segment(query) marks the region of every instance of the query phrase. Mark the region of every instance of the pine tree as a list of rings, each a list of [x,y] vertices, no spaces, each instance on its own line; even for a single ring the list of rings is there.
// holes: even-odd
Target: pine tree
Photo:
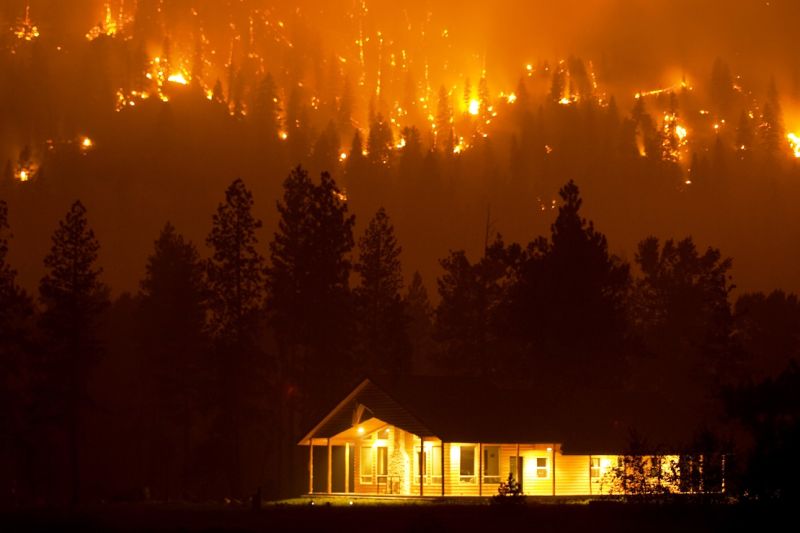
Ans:
[[[389,164],[391,159],[393,144],[393,137],[391,127],[384,119],[380,112],[371,124],[367,142],[368,159],[372,165],[376,166]]]
[[[210,323],[211,331],[215,338],[233,346],[242,346],[252,341],[264,299],[264,281],[265,265],[263,256],[257,250],[258,240],[256,234],[263,223],[252,214],[253,196],[241,179],[237,179],[226,190],[224,202],[219,205],[213,217],[213,228],[206,241],[214,252],[206,267],[209,285]]]
[[[272,76],[268,73],[259,83],[256,89],[251,120],[255,123],[256,133],[265,140],[270,141],[276,140],[280,126],[280,122],[279,115],[280,109],[277,96],[277,90]]]
[[[542,237],[530,244],[525,258],[520,264],[517,282],[512,286],[509,320],[523,340],[531,343],[538,362],[544,368],[550,367],[564,377],[586,385],[593,383],[593,375],[603,364],[618,364],[621,360],[626,329],[624,304],[630,281],[628,265],[609,253],[606,237],[595,230],[593,223],[580,216],[582,202],[578,187],[571,181],[560,190],[561,204],[548,241]]]
[[[182,495],[188,489],[193,450],[192,430],[206,394],[205,386],[210,378],[209,351],[205,336],[206,292],[203,264],[194,245],[183,238],[168,222],[155,242],[153,254],[148,258],[145,277],[141,283],[140,305],[138,317],[138,338],[152,378],[144,385],[149,394],[149,411],[155,414],[152,421],[155,426],[154,449],[162,450],[157,456],[167,458],[164,464],[153,464],[153,485],[162,489],[164,498],[169,500],[172,495],[173,473],[178,477],[177,484]],[[174,472],[174,464],[180,465],[178,472]]]
[[[453,119],[452,110],[450,104],[450,97],[445,87],[441,86],[439,93],[437,112],[435,125],[436,127],[436,147],[446,155],[452,154],[455,146],[455,141],[453,127]]]
[[[779,153],[784,145],[785,130],[783,122],[782,111],[775,81],[771,79],[769,87],[767,100],[763,107],[762,122],[759,127],[759,134],[763,151],[768,156],[773,156]]]
[[[82,412],[88,402],[87,383],[90,371],[101,352],[97,326],[99,316],[108,303],[108,291],[100,280],[101,270],[96,264],[100,246],[88,224],[85,207],[79,202],[75,202],[53,235],[51,248],[44,261],[47,272],[40,282],[40,298],[43,308],[41,319],[43,330],[46,334],[47,354],[44,365],[50,397],[45,400],[63,424],[67,437],[70,466],[71,501],[74,505],[80,501],[80,448]]]
[[[269,308],[279,347],[281,378],[294,382],[300,381],[309,395],[313,389],[322,396],[332,386],[333,376],[340,375],[348,368],[346,362],[349,339],[349,280],[351,265],[348,255],[354,245],[352,233],[355,216],[349,215],[345,198],[334,181],[327,173],[323,173],[319,184],[313,183],[304,169],[297,167],[285,181],[283,198],[278,204],[279,219],[278,230],[269,246],[271,264],[268,271]]]
[[[0,428],[0,445],[11,454],[11,462],[20,468],[23,463],[22,458],[15,455],[12,451],[20,449],[26,427],[30,425],[31,421],[25,408],[25,387],[18,385],[25,381],[23,377],[31,363],[26,356],[29,321],[33,312],[31,300],[24,290],[16,283],[16,271],[7,263],[10,235],[7,215],[8,211],[6,203],[0,199]],[[9,494],[20,489],[5,482],[24,477],[21,471],[13,471],[0,479],[0,486]]]
[[[400,257],[402,249],[397,242],[391,222],[385,210],[380,208],[369,224],[363,236],[359,241],[359,258],[354,270],[359,274],[360,284],[354,291],[357,300],[359,321],[361,327],[367,368],[372,372],[384,372],[395,375],[409,371],[408,348],[405,316],[400,292],[403,286]]]
[[[337,173],[340,150],[340,140],[336,126],[333,121],[329,121],[327,126],[318,137],[313,149],[311,160],[311,167],[320,172],[324,172]]]
[[[517,245],[506,246],[499,234],[494,243],[486,247],[484,256],[476,263],[470,262],[464,251],[455,251],[439,262],[445,272],[437,281],[438,289],[441,299],[435,314],[435,337],[443,343],[442,363],[450,368],[457,368],[457,372],[487,377],[498,374],[500,368],[505,362],[502,357],[499,312],[505,304],[507,287],[520,251]]]
[[[224,452],[231,462],[228,468],[230,489],[235,497],[242,497],[242,462],[241,457],[245,431],[254,417],[253,411],[258,407],[258,400],[264,393],[263,389],[257,390],[253,381],[263,374],[263,356],[259,352],[257,341],[264,302],[264,285],[265,263],[257,249],[258,241],[256,233],[263,223],[252,214],[253,197],[241,179],[237,179],[226,190],[225,201],[219,205],[213,217],[213,227],[206,241],[213,251],[212,258],[206,263],[209,294],[209,328],[216,345],[219,367],[218,373],[220,402],[224,413],[221,420],[223,437],[226,441]]]
[[[415,272],[409,285],[403,301],[408,321],[408,334],[412,355],[412,362],[413,374],[425,373],[431,370],[430,365],[434,350],[433,339],[433,321],[434,311],[420,272]]]
[[[20,331],[22,323],[32,313],[32,303],[28,295],[17,283],[16,279],[17,273],[10,265],[7,260],[9,249],[9,242],[12,237],[8,221],[8,209],[5,201],[0,200],[0,365],[11,360],[6,355],[11,346],[12,341]]]

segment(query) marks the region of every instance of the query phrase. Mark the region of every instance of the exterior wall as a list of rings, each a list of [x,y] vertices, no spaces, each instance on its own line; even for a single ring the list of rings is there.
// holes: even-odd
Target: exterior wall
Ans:
[[[562,455],[558,454],[556,458],[556,494],[565,496],[582,495],[590,494],[590,456],[580,456]]]
[[[354,468],[351,484],[355,494],[442,496],[442,479],[446,496],[492,496],[498,493],[500,481],[506,481],[517,456],[522,457],[522,491],[527,496],[580,496],[613,494],[621,488],[612,481],[613,471],[618,465],[619,455],[563,455],[558,444],[444,443],[433,439],[424,441],[426,460],[422,491],[420,491],[419,458],[420,438],[393,426],[386,426],[374,432],[349,441]],[[486,466],[483,462],[483,451],[490,446],[497,447],[499,471],[494,479],[486,480]],[[461,479],[461,452],[467,447],[474,447],[474,458],[469,479]],[[369,450],[372,467],[362,478],[362,450]],[[386,476],[378,476],[378,448],[385,448],[385,470]],[[678,459],[674,456],[666,456],[661,470],[666,473],[670,468],[669,463]],[[679,487],[675,484],[669,490],[677,492]],[[591,468],[593,460],[597,468]]]

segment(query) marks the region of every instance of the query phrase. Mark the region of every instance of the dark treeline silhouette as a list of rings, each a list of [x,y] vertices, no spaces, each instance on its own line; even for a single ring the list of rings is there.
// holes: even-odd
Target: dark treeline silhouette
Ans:
[[[457,249],[441,259],[437,305],[432,305],[419,272],[405,289],[401,245],[387,209],[379,208],[357,239],[346,195],[327,172],[314,180],[299,166],[284,180],[277,230],[268,238],[254,211],[257,199],[241,179],[231,183],[210,219],[205,248],[198,248],[169,222],[158,233],[138,291],[111,300],[96,258],[101,248],[83,204],[75,201],[53,234],[37,300],[20,288],[6,255],[12,246],[6,202],[0,202],[0,344],[2,411],[0,481],[5,504],[32,505],[141,500],[180,501],[243,500],[260,489],[269,498],[303,491],[296,439],[364,375],[444,374],[477,376],[506,387],[532,387],[551,400],[552,415],[566,419],[577,409],[596,409],[596,429],[634,430],[662,449],[691,451],[709,457],[729,454],[728,491],[759,497],[786,497],[794,494],[791,464],[798,437],[796,360],[800,351],[800,307],[796,295],[749,293],[732,302],[731,260],[715,248],[699,250],[690,237],[679,240],[642,239],[632,264],[611,253],[605,235],[583,216],[583,201],[575,182],[564,184],[550,232],[527,243],[510,243],[487,229],[484,250],[476,259]],[[521,411],[538,408],[534,397]]]

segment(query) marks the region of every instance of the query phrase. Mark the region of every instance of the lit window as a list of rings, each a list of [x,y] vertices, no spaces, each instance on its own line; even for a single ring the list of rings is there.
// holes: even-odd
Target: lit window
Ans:
[[[361,446],[360,463],[360,482],[363,484],[371,484],[374,482],[373,473],[374,459],[372,446]]]
[[[442,451],[441,446],[426,447],[422,456],[422,475],[424,484],[437,484],[441,483],[441,470]],[[417,447],[415,453],[415,461],[413,467],[413,483],[418,485],[420,480],[420,448]]]
[[[460,451],[460,481],[463,483],[475,483],[475,446],[461,446]]]
[[[387,447],[376,447],[377,459],[377,482],[385,484],[387,480],[388,472],[388,451]]]
[[[499,458],[500,454],[500,450],[499,446],[486,446],[483,450],[483,467],[484,483],[500,483],[500,463]]]
[[[548,462],[547,458],[542,457],[538,457],[536,460],[536,478],[548,478]]]
[[[591,458],[590,470],[590,474],[591,478],[600,478],[601,465],[600,458]]]

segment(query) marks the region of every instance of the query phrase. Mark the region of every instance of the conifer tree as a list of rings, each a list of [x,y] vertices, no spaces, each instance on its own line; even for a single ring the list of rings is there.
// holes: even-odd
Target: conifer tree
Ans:
[[[0,199],[0,428],[0,446],[9,451],[18,449],[25,428],[32,422],[26,418],[24,387],[11,385],[23,382],[23,376],[30,364],[26,354],[29,320],[32,314],[32,302],[24,290],[17,284],[16,271],[8,264],[7,257],[11,235],[9,230],[7,204]],[[13,471],[10,476],[0,476],[0,484],[8,493],[19,488],[4,484],[22,473]],[[12,453],[12,463],[22,464],[21,460]]]
[[[259,83],[255,91],[253,107],[252,119],[256,127],[257,134],[267,141],[273,141],[277,139],[278,131],[280,128],[280,121],[279,117],[280,107],[278,103],[277,90],[272,75],[268,73]]]
[[[441,86],[439,93],[436,120],[436,145],[438,149],[446,155],[452,154],[455,145],[455,141],[453,127],[453,117],[450,102],[450,97],[445,87]]]
[[[400,294],[403,284],[400,257],[402,249],[396,239],[393,226],[384,208],[380,208],[369,224],[359,243],[359,256],[355,269],[360,278],[360,285],[354,290],[357,301],[359,320],[366,359],[366,367],[372,372],[389,373],[395,375],[409,371],[406,319]]]
[[[270,245],[270,266],[268,270],[269,309],[278,344],[282,378],[305,386],[308,394],[313,390],[323,396],[333,383],[332,377],[346,373],[349,367],[347,362],[350,339],[350,310],[349,279],[351,268],[349,254],[354,244],[352,233],[355,216],[349,215],[345,197],[329,174],[323,172],[319,185],[312,182],[305,170],[298,166],[284,182],[284,197],[278,204],[279,217],[278,229]]]
[[[99,278],[103,270],[96,265],[100,246],[88,224],[85,207],[78,201],[73,204],[53,235],[51,249],[43,261],[47,271],[40,283],[40,298],[43,308],[41,319],[43,329],[46,334],[47,353],[43,366],[50,395],[45,401],[62,425],[67,437],[70,472],[71,502],[76,505],[80,500],[81,480],[80,452],[82,433],[82,414],[89,402],[87,384],[90,371],[100,355],[102,347],[98,339],[98,318],[108,303],[108,291]]]
[[[227,469],[231,493],[239,498],[242,494],[242,450],[245,432],[259,407],[258,399],[264,396],[264,357],[259,352],[257,340],[264,301],[264,260],[257,249],[258,241],[256,233],[263,223],[252,214],[253,197],[241,179],[237,179],[226,190],[224,202],[219,205],[213,217],[212,229],[206,242],[212,249],[212,256],[207,263],[207,274],[209,294],[209,328],[216,345],[218,363],[219,401],[222,408],[221,423],[226,457],[231,461]],[[256,386],[259,376],[262,380],[260,391]]]
[[[433,334],[433,323],[434,311],[420,272],[415,272],[403,300],[408,322],[408,336],[411,349],[413,374],[424,373],[431,370],[431,360],[434,351]]]
[[[156,470],[151,472],[153,485],[163,490],[163,498],[168,500],[174,495],[173,487],[177,486],[179,495],[188,489],[193,452],[196,447],[192,434],[197,415],[203,411],[204,398],[207,394],[206,386],[214,369],[209,364],[209,351],[205,336],[206,292],[203,264],[194,245],[177,232],[168,222],[155,242],[153,254],[148,258],[145,277],[141,283],[140,303],[137,333],[141,348],[150,370],[150,380],[144,384],[149,394],[148,408],[154,415],[151,421],[155,427],[154,448],[161,450],[159,457],[171,458],[168,462],[151,465]]]

